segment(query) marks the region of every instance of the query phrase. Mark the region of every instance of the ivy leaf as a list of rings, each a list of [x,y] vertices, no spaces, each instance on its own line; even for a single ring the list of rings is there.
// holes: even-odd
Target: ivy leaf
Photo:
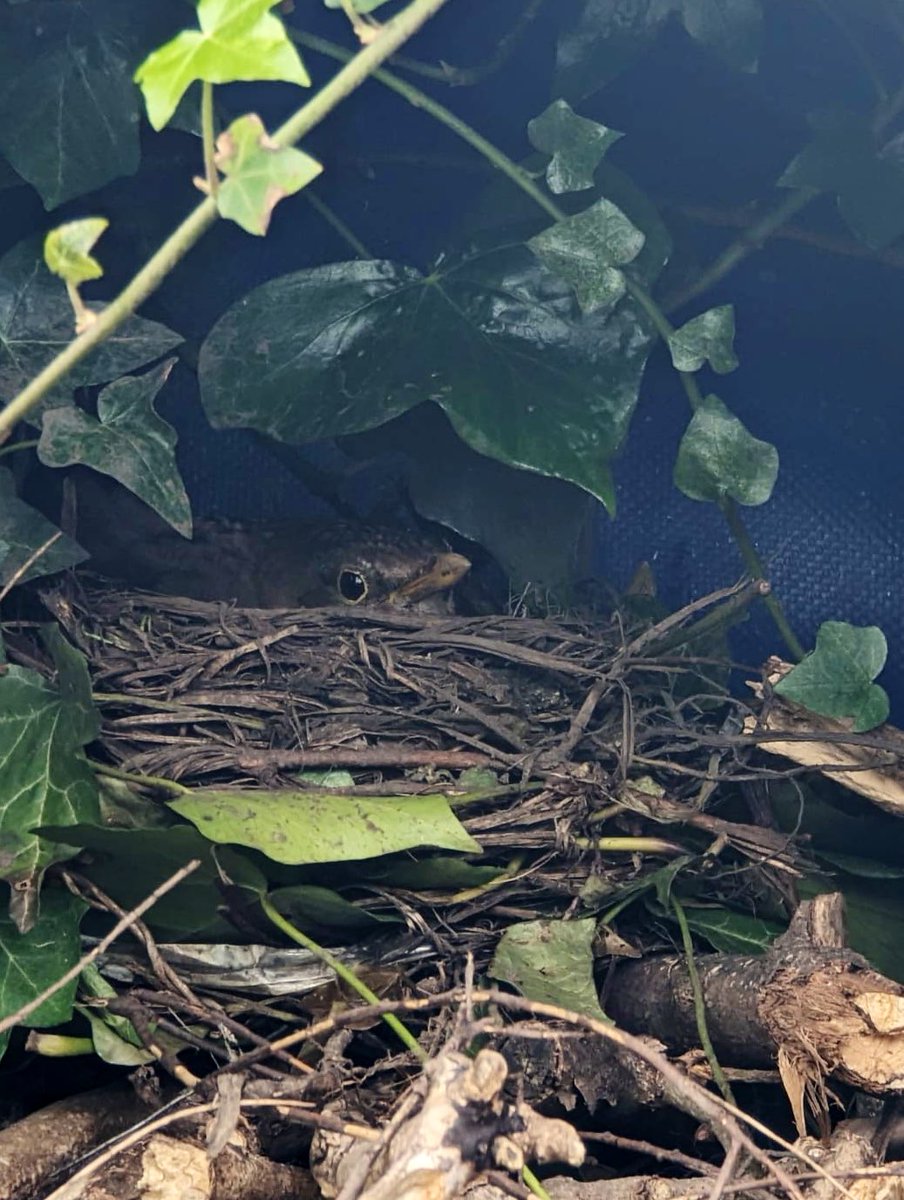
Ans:
[[[39,512],[16,497],[15,479],[8,468],[0,467],[0,587],[5,586],[30,556],[48,541],[58,529]],[[85,560],[89,555],[72,539],[63,533],[19,579],[20,583],[65,569]]]
[[[135,73],[134,79],[142,89],[150,122],[157,131],[168,123],[185,91],[197,79],[217,85],[236,81],[278,80],[310,87],[310,79],[280,20],[269,12],[279,0],[198,0],[199,30],[186,30],[149,55]]]
[[[644,236],[615,204],[603,198],[584,211],[555,224],[529,240],[528,245],[549,270],[565,279],[573,287],[582,311],[591,313],[598,309],[613,307],[623,295],[626,287],[623,273],[619,268],[635,259],[644,245]]]
[[[20,175],[37,189],[46,209],[51,209],[74,197],[95,190],[119,176],[133,175],[139,166],[139,96],[129,77],[149,36],[158,36],[161,19],[156,10],[167,5],[123,5],[120,0],[69,0],[64,5],[52,0],[34,0],[17,8],[0,5],[0,149]]]
[[[594,171],[608,150],[623,134],[596,122],[577,115],[565,100],[556,100],[539,116],[528,122],[528,134],[532,145],[542,152],[552,156],[546,170],[547,185],[555,195],[594,187]]]
[[[291,147],[282,147],[270,139],[259,117],[253,113],[236,119],[217,141],[216,165],[227,177],[218,190],[217,205],[221,216],[232,220],[251,234],[264,235],[267,231],[273,209],[280,200],[302,189],[321,173],[323,166],[306,153]]]
[[[66,890],[54,888],[45,891],[39,919],[28,932],[20,932],[9,917],[0,912],[0,1017],[9,1016],[34,999],[64,975],[78,961],[80,954],[79,924],[88,906]],[[23,1021],[24,1026],[34,1028],[62,1024],[70,1019],[78,980],[76,976],[46,1000]],[[0,1052],[5,1048],[9,1034],[0,1035]]]
[[[0,777],[5,783],[0,799],[0,844],[3,848],[0,876],[14,883],[26,879],[38,879],[49,864],[71,858],[75,852],[70,846],[45,842],[35,832],[36,827],[49,822],[63,826],[81,821],[98,821],[100,812],[98,791],[93,773],[80,754],[84,746],[96,738],[100,721],[91,699],[91,685],[84,657],[67,642],[53,625],[43,635],[57,668],[57,683],[55,687],[35,671],[12,664],[0,678]]]
[[[871,131],[857,119],[843,113],[820,117],[813,141],[792,160],[778,181],[780,186],[829,192],[836,194],[838,210],[856,237],[875,249],[880,249],[896,241],[904,232],[904,166],[892,156],[878,154]]]
[[[776,693],[819,714],[835,718],[851,718],[855,732],[864,732],[881,724],[888,718],[889,702],[885,691],[873,681],[886,664],[887,644],[882,631],[876,626],[857,627],[844,622],[829,621],[822,624],[817,633],[815,649],[781,679],[775,686]]]
[[[357,13],[365,14],[373,11],[389,1],[387,0],[351,0],[352,6]],[[329,9],[338,9],[342,7],[342,0],[324,0],[325,7]]]
[[[776,922],[722,908],[698,907],[685,904],[685,914],[689,928],[706,939],[716,951],[731,954],[760,954],[765,952],[771,944],[783,931],[784,927]]]
[[[679,7],[681,0],[585,0],[577,20],[561,34],[557,47],[555,89],[573,101],[592,95],[631,66],[655,38],[664,24]]]
[[[293,273],[270,281],[247,294],[218,321],[202,346],[198,367],[202,399],[209,418],[216,427],[250,427],[283,441],[300,443],[373,429],[428,399],[442,407],[459,436],[480,453],[503,462],[573,482],[614,509],[614,493],[608,463],[624,439],[637,399],[640,380],[653,337],[650,321],[630,296],[606,311],[580,313],[570,287],[544,269],[522,244],[475,253],[426,278],[410,267],[384,261],[340,263]]]
[[[684,372],[697,372],[707,360],[717,374],[726,374],[738,368],[738,361],[733,348],[735,330],[734,311],[732,304],[711,309],[693,318],[669,337],[668,341],[673,364],[676,370]]]
[[[756,70],[762,36],[763,13],[761,0],[681,0],[682,23],[689,36],[715,54],[733,69],[749,72]]]
[[[76,407],[53,409],[45,414],[37,452],[40,460],[49,467],[63,467],[78,463],[87,465],[116,479],[154,509],[180,533],[190,538],[192,530],[191,508],[175,459],[176,431],[154,410],[154,399],[168,377],[175,362],[174,358],[141,376],[122,378],[103,389],[98,398],[98,419]]]
[[[170,808],[193,823],[210,841],[252,847],[278,863],[305,864],[362,860],[424,846],[479,854],[480,846],[461,826],[443,795],[392,798],[364,799],[338,795],[330,791],[277,791],[197,790],[170,802]]]
[[[675,486],[692,499],[714,503],[728,496],[743,505],[754,506],[764,504],[771,495],[778,472],[778,453],[774,446],[753,436],[739,419],[732,414],[718,397],[709,394],[696,410],[681,440],[674,472]]]
[[[552,920],[537,920],[512,925],[502,934],[488,972],[491,976],[514,987],[528,999],[556,1005],[603,1021],[607,1019],[599,1004],[593,974],[593,942],[597,926],[594,917],[570,921]]]
[[[47,234],[44,244],[44,259],[49,269],[68,283],[75,286],[92,279],[101,278],[104,270],[89,252],[109,224],[107,218],[85,218],[59,226]]]
[[[13,397],[73,340],[72,315],[61,284],[44,265],[42,248],[38,240],[30,238],[17,244],[0,258],[0,394]],[[72,394],[75,388],[108,382],[137,369],[171,351],[183,340],[180,336],[162,324],[133,316],[121,325],[116,332],[70,371],[64,383],[45,400],[45,409],[72,402]]]

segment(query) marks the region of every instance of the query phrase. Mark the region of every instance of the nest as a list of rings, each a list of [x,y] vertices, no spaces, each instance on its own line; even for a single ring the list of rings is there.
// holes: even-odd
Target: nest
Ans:
[[[404,795],[442,790],[451,796],[480,787],[485,794],[459,814],[487,855],[527,854],[530,867],[511,885],[480,903],[570,902],[589,875],[605,876],[607,892],[689,849],[692,855],[718,837],[747,859],[780,867],[789,860],[787,839],[769,830],[727,822],[704,811],[717,786],[752,779],[755,740],[738,732],[751,707],[727,695],[727,663],[712,658],[713,630],[726,603],[733,612],[757,593],[731,588],[655,625],[627,629],[619,616],[588,620],[510,616],[438,618],[352,609],[265,611],[103,587],[84,580],[74,591],[43,597],[73,643],[86,655],[103,720],[99,746],[109,762],[134,776],[161,777],[194,786],[302,787],[320,784],[325,769],[347,771],[345,789],[359,795]],[[602,835],[659,837],[641,856],[611,850]],[[22,661],[39,663],[39,647],[13,636],[10,651]],[[680,827],[681,844],[669,843],[665,826]],[[737,885],[750,892],[750,876]]]

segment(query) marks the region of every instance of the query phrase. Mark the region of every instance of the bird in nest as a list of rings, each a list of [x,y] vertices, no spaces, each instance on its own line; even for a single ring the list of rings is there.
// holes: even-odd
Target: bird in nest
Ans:
[[[197,521],[192,540],[184,539],[131,494],[117,488],[113,497],[100,489],[80,486],[77,493],[77,539],[90,555],[92,569],[138,588],[201,600],[229,600],[243,607],[286,608],[344,605],[439,614],[454,612],[453,589],[471,567],[470,560],[429,537],[400,530],[345,521],[288,520],[272,522]]]

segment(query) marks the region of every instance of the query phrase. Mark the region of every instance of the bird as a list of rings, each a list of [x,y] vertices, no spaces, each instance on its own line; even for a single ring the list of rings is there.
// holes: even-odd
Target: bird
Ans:
[[[404,530],[343,520],[195,521],[192,540],[185,539],[134,496],[118,489],[113,493],[79,487],[76,539],[91,556],[90,569],[143,590],[207,601],[231,601],[241,607],[269,609],[335,606],[442,614],[454,612],[453,588],[472,566],[469,559],[448,549],[438,539]]]

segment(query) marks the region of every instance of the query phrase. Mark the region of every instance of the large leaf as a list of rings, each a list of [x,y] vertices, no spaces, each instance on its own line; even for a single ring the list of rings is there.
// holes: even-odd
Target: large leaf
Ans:
[[[763,21],[762,0],[681,0],[681,12],[682,22],[688,34],[730,66],[738,70],[751,71],[756,69],[760,48]]]
[[[629,297],[607,311],[582,315],[567,285],[544,269],[521,244],[472,255],[456,266],[426,278],[410,268],[384,261],[350,262],[303,271],[275,279],[252,291],[222,317],[204,343],[199,364],[202,398],[212,423],[219,427],[249,426],[283,441],[302,442],[371,429],[429,398],[442,406],[459,435],[477,451],[507,463],[572,481],[613,507],[614,501],[608,462],[622,442],[635,406],[641,374],[653,339],[649,321]]]
[[[223,938],[235,930],[220,914],[224,899],[219,884],[229,883],[245,903],[253,903],[266,888],[266,879],[251,859],[226,847],[215,848],[191,826],[181,825],[165,828],[112,829],[87,821],[67,828],[49,824],[40,828],[41,836],[52,840],[65,837],[72,845],[92,850],[92,861],[85,871],[89,878],[128,910],[146,898],[159,884],[195,857],[202,864],[175,888],[163,895],[143,919],[157,934],[182,938]]]
[[[47,210],[98,187],[119,176],[133,174],[139,166],[139,95],[130,77],[150,37],[156,36],[172,6],[168,2],[146,5],[123,4],[121,0],[33,0],[18,7],[0,6],[0,149],[18,173],[38,190]]]
[[[296,865],[361,860],[426,846],[479,854],[481,846],[469,836],[456,819],[445,797],[438,795],[411,797],[360,799],[323,791],[233,791],[200,789],[170,802],[170,807],[191,822],[211,841],[253,847],[277,862]]]
[[[48,627],[44,637],[55,661],[58,677],[55,687],[33,670],[13,665],[0,678],[0,877],[13,881],[36,877],[51,863],[73,857],[73,848],[44,841],[34,832],[37,826],[49,823],[64,826],[81,821],[97,821],[100,812],[97,786],[92,772],[79,752],[98,735],[99,719],[91,699],[91,686],[84,658],[63,639],[56,627]]]
[[[63,283],[52,275],[44,264],[41,243],[35,239],[28,239],[17,244],[0,259],[0,399],[8,400],[14,396],[74,339],[73,318]],[[171,350],[183,339],[164,325],[133,316],[71,371],[64,382],[45,403],[45,407],[70,403],[73,389],[79,386],[109,382],[143,366]]]
[[[59,408],[45,412],[37,453],[42,462],[51,467],[61,467],[81,462],[115,478],[154,509],[179,532],[190,538],[192,530],[191,508],[175,459],[176,432],[154,411],[154,398],[167,379],[176,359],[169,359],[159,367],[139,377],[125,377],[107,386],[99,395],[97,419],[76,406]]]
[[[269,12],[279,0],[199,0],[197,13],[200,30],[185,30],[148,56],[134,75],[143,90],[150,122],[158,131],[169,121],[185,92],[197,79],[216,84],[244,80],[278,80],[309,86],[310,79],[280,20]]]
[[[490,975],[511,985],[529,999],[551,1004],[601,1020],[607,1020],[599,1004],[593,973],[593,942],[596,931],[596,921],[592,917],[572,921],[552,920],[536,920],[510,926],[501,937],[489,969]]]
[[[39,920],[27,933],[19,932],[10,918],[0,912],[0,1017],[9,1016],[34,999],[64,975],[78,960],[80,954],[79,923],[88,906],[65,889],[51,889],[44,894]],[[73,978],[24,1019],[23,1024],[29,1027],[47,1027],[65,1022],[71,1017],[77,978]],[[0,1051],[5,1047],[8,1034],[0,1035]]]
[[[815,712],[831,717],[853,719],[855,732],[864,732],[886,721],[889,711],[889,700],[883,689],[873,681],[884,667],[887,655],[886,639],[878,626],[856,627],[845,622],[826,621],[818,629],[815,649],[780,680],[774,687],[777,693]]]
[[[9,583],[26,561],[59,530],[40,513],[17,497],[14,477],[8,468],[0,467],[0,587]],[[85,560],[89,555],[72,539],[62,533],[19,578],[19,583],[67,568]]]

